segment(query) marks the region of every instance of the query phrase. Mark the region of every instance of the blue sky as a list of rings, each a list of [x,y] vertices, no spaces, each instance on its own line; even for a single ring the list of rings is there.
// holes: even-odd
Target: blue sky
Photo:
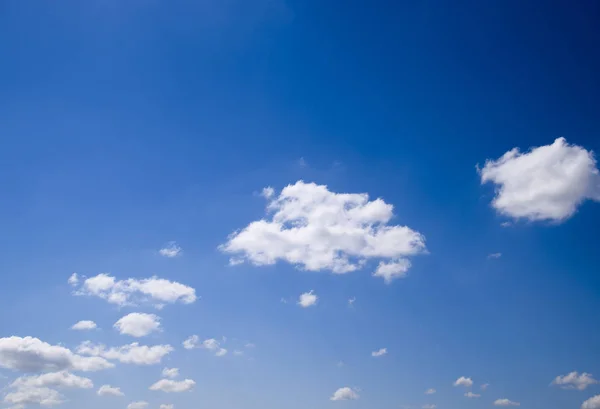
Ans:
[[[600,184],[593,152],[600,152],[597,4],[558,2],[336,2],[279,0],[177,1],[5,1],[0,2],[0,227],[0,273],[0,386],[5,408],[62,402],[58,408],[192,408],[238,409],[315,408],[475,409],[514,404],[527,409],[600,408],[599,357],[600,258],[595,226],[600,225]],[[96,329],[76,330],[70,327],[82,320],[95,322]],[[104,384],[121,390],[122,396],[97,393]],[[172,258],[159,253],[163,248],[180,248]],[[179,376],[161,374],[164,368],[178,368]],[[195,334],[198,342],[182,344]]]

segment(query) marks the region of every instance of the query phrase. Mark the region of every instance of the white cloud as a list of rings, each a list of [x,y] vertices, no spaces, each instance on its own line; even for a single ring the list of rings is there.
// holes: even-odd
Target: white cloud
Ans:
[[[185,392],[190,390],[194,387],[195,383],[192,379],[187,379],[180,381],[176,381],[168,379],[161,379],[150,387],[149,389],[155,391],[162,391],[168,393],[174,393]]]
[[[87,320],[83,320],[78,322],[71,327],[72,330],[92,330],[97,328],[97,324],[93,321]]]
[[[329,270],[335,273],[345,273],[361,269],[368,259],[382,259],[394,262],[425,251],[425,239],[423,235],[405,226],[387,224],[393,218],[393,206],[380,199],[370,201],[367,194],[340,194],[329,191],[327,186],[300,181],[285,187],[277,197],[273,194],[267,206],[267,218],[255,221],[230,236],[227,242],[219,247],[221,251],[232,254],[236,260],[244,260],[258,266],[275,264],[279,259],[309,271]]]
[[[96,371],[114,367],[114,365],[103,358],[97,357],[85,357],[75,354],[68,349],[61,346],[51,345],[36,338],[30,337],[14,337],[0,338],[0,367],[25,372],[41,372],[66,370],[89,371]]]
[[[520,404],[519,402],[515,402],[505,398],[503,399],[497,399],[494,403],[495,406],[519,406]]]
[[[5,395],[3,401],[7,404],[14,405],[15,408],[21,408],[27,405],[31,405],[52,406],[60,404],[64,402],[63,396],[56,390],[45,387],[38,388],[26,387],[24,388],[20,388],[15,391],[10,392]]]
[[[486,384],[483,384],[480,386],[481,390],[485,390],[491,385],[488,383],[484,383]]]
[[[179,369],[177,368],[164,368],[162,372],[162,376],[168,378],[175,378],[179,376]]]
[[[170,345],[155,345],[153,346],[139,345],[139,343],[133,343],[117,347],[108,348],[101,344],[94,344],[90,341],[86,341],[77,347],[78,354],[100,357],[110,360],[116,360],[122,363],[141,365],[151,365],[160,363],[163,357],[174,350]]]
[[[552,385],[556,385],[561,387],[564,389],[570,389],[585,390],[588,386],[599,383],[599,381],[593,378],[592,374],[588,373],[583,373],[579,374],[578,372],[574,371],[566,375],[558,376],[553,380]]]
[[[175,406],[172,404],[161,404],[159,408],[160,409],[174,409]]]
[[[299,296],[298,305],[299,305],[304,308],[305,308],[316,305],[318,300],[318,296],[316,294],[315,295],[313,290],[310,291]]]
[[[74,293],[76,295],[95,296],[106,300],[110,303],[120,305],[133,305],[137,303],[148,302],[161,304],[164,303],[173,303],[180,302],[185,304],[189,304],[195,302],[197,298],[194,289],[180,283],[154,277],[140,280],[136,279],[117,280],[113,277],[107,274],[101,274],[86,279],[82,284]]]
[[[128,409],[144,409],[148,406],[148,402],[142,401],[136,401],[138,402],[133,402],[128,405],[127,408]]]
[[[426,389],[425,394],[429,395],[437,393],[435,392],[437,391],[433,388],[431,388],[427,390]]]
[[[129,335],[135,337],[144,337],[155,331],[160,331],[160,319],[157,315],[142,313],[131,313],[119,319],[114,325],[114,328],[118,330],[120,334]]]
[[[466,378],[468,377],[461,376],[461,377],[457,379],[454,383],[455,388],[457,386],[471,387],[473,384],[473,382],[471,378]]]
[[[79,282],[79,278],[77,273],[73,273],[69,278],[68,280],[68,284],[69,284],[72,286],[77,286]]]
[[[391,283],[394,279],[401,278],[405,277],[411,265],[410,260],[403,258],[388,262],[381,261],[378,266],[376,270],[373,274],[375,277],[379,277],[383,278],[386,283]]]
[[[474,393],[470,391],[464,394],[465,397],[470,398],[478,398],[482,396],[479,394]]]
[[[10,386],[12,388],[41,388],[45,387],[60,388],[77,388],[86,389],[93,388],[93,383],[90,379],[72,374],[66,371],[61,371],[59,372],[52,372],[34,376],[23,376],[16,379]]]
[[[219,357],[223,356],[227,354],[227,349],[221,348],[220,343],[218,340],[211,338],[212,339],[207,339],[201,342],[197,335],[193,335],[186,339],[183,343],[184,348],[189,350],[190,349],[201,348],[206,349],[212,351],[215,355]]]
[[[349,387],[342,387],[335,391],[333,395],[331,396],[330,400],[335,401],[351,400],[355,400],[359,398],[359,396],[357,392],[351,388]]]
[[[500,213],[516,219],[562,221],[572,216],[582,202],[588,199],[600,201],[600,178],[593,152],[576,145],[569,145],[565,138],[557,138],[552,144],[534,148],[526,153],[520,153],[518,148],[512,149],[496,160],[487,160],[483,168],[479,170],[482,183],[493,182],[496,186],[496,194],[491,205]]]
[[[121,391],[119,387],[113,387],[110,385],[102,385],[96,393],[100,396],[124,396],[123,392]]]
[[[581,409],[600,409],[600,395],[596,395],[588,399],[582,404]]]
[[[184,348],[189,350],[190,349],[198,348],[199,341],[199,337],[197,335],[193,335],[182,342]]]
[[[374,351],[371,353],[372,357],[379,357],[383,356],[387,354],[387,348],[382,348],[377,351]]]
[[[353,298],[348,299],[348,305],[351,306],[355,303],[356,299],[356,297],[351,297]]]
[[[422,409],[436,409],[437,406],[434,404],[424,404],[423,406],[422,404]]]
[[[275,192],[273,188],[269,186],[264,188],[263,187],[261,194],[264,198],[269,199],[273,196]]]
[[[493,253],[489,254],[487,258],[490,259],[497,259],[501,257],[502,255],[502,253],[501,253],[497,252],[499,253]]]
[[[169,258],[174,258],[180,256],[182,253],[182,248],[175,243],[177,242],[171,241],[163,248],[159,250],[159,254],[162,256]]]

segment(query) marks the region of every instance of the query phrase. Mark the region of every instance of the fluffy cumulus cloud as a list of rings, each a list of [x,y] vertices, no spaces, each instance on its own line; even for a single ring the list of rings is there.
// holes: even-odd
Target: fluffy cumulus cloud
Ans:
[[[120,389],[119,387],[114,387],[110,385],[103,385],[98,389],[97,394],[100,396],[123,396],[124,394]]]
[[[148,402],[142,401],[131,402],[127,407],[127,409],[144,409],[148,406]]]
[[[496,160],[487,160],[484,166],[479,170],[482,183],[490,182],[496,185],[496,193],[491,205],[500,213],[516,219],[521,218],[534,221],[545,220],[560,222],[571,217],[582,202],[588,199],[600,201],[600,176],[593,153],[579,146],[568,144],[565,138],[558,138],[552,144],[534,148],[526,153],[521,153],[518,148],[512,149]]]
[[[387,354],[387,348],[382,348],[380,349],[371,353],[372,357],[381,357]]]
[[[200,341],[200,339],[197,335],[193,335],[186,339],[183,343],[184,348],[189,350],[199,348],[206,349],[214,353],[216,356],[221,357],[227,354],[227,349],[221,347],[221,343],[217,340],[213,338]]]
[[[190,350],[190,349],[194,349],[199,347],[200,340],[198,336],[199,335],[193,335],[191,336],[185,340],[184,340],[182,344],[184,348]]]
[[[78,322],[71,327],[72,330],[77,330],[81,331],[88,330],[92,330],[97,328],[97,324],[93,321],[85,320],[83,320]]]
[[[133,343],[117,347],[108,348],[104,345],[100,344],[95,344],[90,341],[85,341],[77,347],[77,353],[94,357],[100,357],[107,360],[115,360],[122,363],[140,365],[148,365],[159,364],[166,355],[174,350],[170,345],[155,345],[153,346],[139,345],[139,343]]]
[[[168,378],[176,378],[179,374],[179,369],[177,368],[164,368],[162,372],[162,376]]]
[[[330,400],[335,401],[351,400],[355,400],[359,398],[359,396],[357,392],[353,389],[349,387],[342,387],[335,391],[333,395],[330,398]]]
[[[318,296],[316,294],[315,295],[313,290],[310,291],[302,294],[301,294],[299,298],[298,303],[301,307],[305,308],[316,305],[318,300]]]
[[[433,388],[431,388],[427,390],[426,389],[425,394],[430,395],[437,393],[435,392],[437,391]]]
[[[38,388],[42,387],[63,388],[75,388],[88,389],[93,388],[93,383],[90,379],[72,374],[66,371],[61,371],[59,372],[54,372],[33,376],[23,376],[16,379],[10,386],[13,388]]]
[[[183,252],[180,246],[178,246],[176,242],[172,241],[168,243],[167,244],[167,245],[159,250],[159,254],[164,257],[170,258],[174,258],[180,256]]]
[[[473,383],[472,379],[462,376],[461,377],[457,379],[454,383],[454,386],[472,387]]]
[[[502,407],[511,406],[520,406],[520,404],[519,402],[515,402],[505,398],[501,399],[498,399],[494,401],[494,405],[497,406],[504,406]]]
[[[482,396],[479,394],[474,393],[470,391],[468,392],[466,392],[464,396],[468,398],[478,398]]]
[[[58,391],[45,387],[40,388],[20,388],[15,391],[11,391],[5,395],[3,400],[5,404],[12,405],[16,408],[21,408],[28,405],[54,406],[64,402],[64,398]]]
[[[600,395],[597,395],[590,398],[583,402],[581,409],[600,409]]]
[[[378,266],[373,274],[374,276],[383,278],[386,283],[391,283],[394,279],[401,278],[405,277],[411,265],[410,261],[407,259],[398,259],[398,260],[387,262],[380,262]]]
[[[135,337],[144,337],[155,331],[160,331],[160,319],[156,314],[136,313],[131,313],[119,319],[114,325],[114,328],[118,330],[122,334],[129,335]]]
[[[362,268],[369,259],[377,259],[406,266],[405,258],[425,251],[425,237],[409,227],[389,224],[393,216],[393,206],[380,199],[370,200],[367,194],[332,193],[326,186],[299,181],[284,188],[278,196],[273,192],[263,195],[268,198],[267,217],[253,222],[230,236],[227,242],[219,247],[223,252],[232,254],[233,265],[245,261],[257,265],[271,265],[279,261],[287,262],[309,271],[331,271],[335,273],[347,273]],[[389,274],[399,276],[397,266],[387,268]]]
[[[592,374],[588,373],[579,373],[575,371],[566,375],[558,376],[553,380],[552,385],[560,386],[565,389],[570,389],[585,390],[588,386],[599,383],[599,381],[593,378]]]
[[[81,282],[74,294],[84,296],[95,296],[106,300],[110,303],[122,306],[129,305],[134,305],[140,303],[154,303],[160,305],[179,302],[186,304],[194,303],[197,299],[195,290],[192,288],[183,284],[155,277],[144,279],[132,279],[118,280],[114,277],[107,274],[99,274],[95,276],[88,278]]]
[[[162,379],[150,386],[149,390],[156,391],[162,391],[168,393],[177,393],[189,391],[195,386],[195,381],[190,379],[186,379],[181,381],[177,381],[169,379]]]
[[[25,372],[47,372],[68,370],[87,371],[96,371],[114,367],[114,365],[103,358],[98,356],[90,357],[85,357],[74,353],[65,347],[52,345],[32,337],[13,337],[0,338],[0,367]]]

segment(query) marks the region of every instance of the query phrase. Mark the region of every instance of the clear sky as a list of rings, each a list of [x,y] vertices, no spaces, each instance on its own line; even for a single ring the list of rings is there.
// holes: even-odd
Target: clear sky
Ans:
[[[525,409],[600,409],[600,328],[599,175],[593,152],[600,152],[599,2],[591,1],[457,1],[135,0],[0,0],[0,396],[4,408],[58,405],[62,409],[276,409],[477,409],[517,405]]]

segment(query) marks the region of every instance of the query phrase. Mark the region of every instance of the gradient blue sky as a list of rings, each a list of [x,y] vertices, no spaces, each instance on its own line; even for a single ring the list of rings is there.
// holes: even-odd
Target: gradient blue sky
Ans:
[[[94,390],[66,390],[64,408],[124,408],[133,401],[147,400],[150,409],[172,402],[176,408],[255,409],[398,408],[436,404],[438,409],[475,409],[491,407],[496,399],[508,398],[526,409],[572,409],[600,391],[598,384],[581,391],[548,386],[555,377],[576,371],[600,375],[600,286],[597,229],[600,224],[600,204],[585,200],[574,215],[560,222],[521,220],[506,228],[500,224],[511,219],[493,209],[494,185],[482,183],[476,167],[511,150],[552,144],[558,136],[589,151],[600,151],[599,3],[591,1],[493,1],[345,2],[274,0],[0,1],[0,274],[0,337],[30,336],[74,350],[85,339],[115,347],[135,341],[111,328],[119,318],[133,311],[159,314],[164,330],[139,340],[141,344],[170,344],[176,349],[157,366],[118,365],[112,370],[81,374],[94,380]],[[366,193],[395,206],[393,224],[405,225],[425,235],[429,253],[413,257],[408,277],[387,284],[371,275],[374,265],[344,275],[304,271],[282,261],[272,266],[228,265],[229,257],[218,250],[231,233],[265,216],[265,199],[258,194],[265,185],[279,190],[300,180],[325,185],[335,193]],[[107,272],[119,279],[157,276],[192,286],[200,298],[194,304],[171,304],[159,311],[147,306],[121,308],[94,297],[75,297],[66,281],[73,271],[88,277]],[[170,394],[148,391],[165,366],[180,368],[181,377],[196,381],[194,392]],[[203,349],[185,351],[180,343],[194,333],[202,339],[227,337],[228,355],[220,358]],[[357,388],[359,400],[332,403],[329,396],[342,386]],[[454,382],[459,376],[472,377],[479,399],[468,399]],[[157,251],[173,239],[184,251],[178,258],[162,258]],[[99,397],[94,392],[103,383],[121,387],[125,397]],[[83,334],[68,328],[83,319],[96,321],[101,330]],[[311,290],[320,296],[317,307],[296,306],[298,295]],[[6,386],[22,373],[0,368]],[[375,360],[370,353],[385,346],[389,353]],[[234,349],[244,349],[244,356],[233,356]]]

